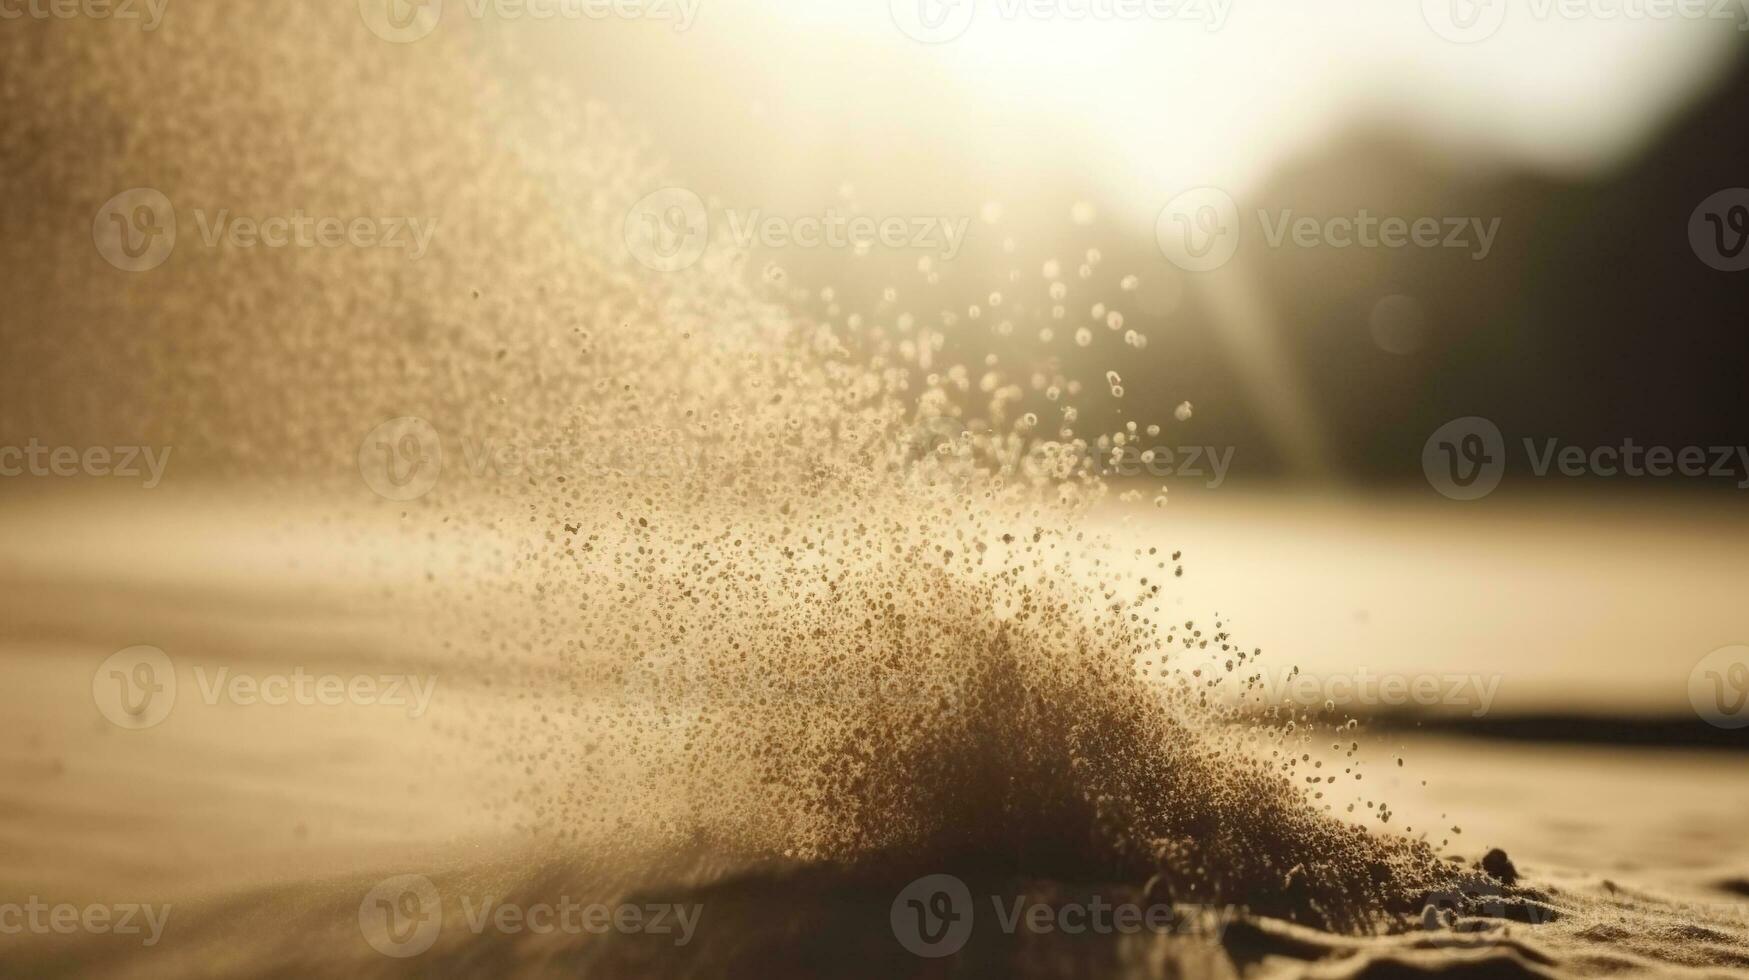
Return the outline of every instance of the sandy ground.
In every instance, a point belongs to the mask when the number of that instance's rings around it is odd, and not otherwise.
[[[25,930],[0,935],[0,974],[202,975],[432,974],[739,975],[775,958],[790,974],[976,975],[978,944],[960,962],[909,959],[892,940],[886,883],[832,881],[797,868],[724,876],[709,853],[606,857],[530,845],[503,810],[488,743],[467,738],[485,682],[421,647],[395,590],[425,570],[393,559],[394,513],[337,523],[288,519],[249,498],[132,494],[14,498],[0,509],[0,719],[0,902],[170,905],[160,938]],[[1472,939],[1349,941],[1257,920],[1229,928],[1224,945],[1117,937],[1031,937],[1030,972],[1100,975],[1361,974],[1479,970],[1475,975],[1616,974],[1730,975],[1749,966],[1749,787],[1738,752],[1569,746],[1378,734],[1366,743],[1401,822],[1450,845],[1469,858],[1504,847],[1554,922],[1500,924]],[[1217,607],[1251,633],[1268,634],[1302,615],[1304,643],[1272,643],[1329,671],[1345,656],[1384,669],[1509,669],[1500,704],[1534,709],[1564,690],[1586,704],[1659,710],[1681,705],[1692,658],[1729,639],[1722,589],[1741,595],[1745,568],[1723,564],[1727,542],[1681,521],[1609,521],[1568,513],[1565,537],[1541,520],[1537,548],[1508,549],[1527,519],[1516,511],[1479,523],[1455,546],[1404,511],[1329,507],[1320,521],[1263,501],[1235,500],[1222,511],[1205,505],[1147,532],[1192,554],[1186,606],[1214,591],[1250,597]],[[359,904],[379,881],[407,872],[428,875],[445,895],[659,896],[704,904],[703,924],[685,947],[655,938],[471,934],[453,905],[432,951],[404,961],[379,954],[361,934]],[[220,668],[255,674],[414,674],[436,679],[429,705],[245,705],[201,695]],[[158,726],[131,732],[107,721],[93,696],[93,675],[111,653],[138,643],[174,652],[179,688],[175,710]],[[1540,589],[1594,589],[1605,597],[1577,637]],[[1598,637],[1620,650],[1663,634],[1672,652],[1599,671]],[[1454,659],[1452,649],[1486,650],[1514,643],[1491,664]],[[1074,883],[1010,882],[1002,886],[1044,896]],[[1402,643],[1419,621],[1429,642]]]

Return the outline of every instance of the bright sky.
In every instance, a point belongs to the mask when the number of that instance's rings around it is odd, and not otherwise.
[[[789,0],[730,4],[699,0],[694,25],[683,34],[655,25],[613,35],[612,67],[622,86],[701,133],[706,145],[756,158],[758,171],[775,181],[804,177],[807,167],[845,170],[844,151],[888,156],[883,172],[914,181],[913,163],[946,182],[957,172],[972,173],[996,197],[1025,193],[1042,174],[1069,172],[1100,185],[1109,200],[1133,199],[1145,219],[1182,188],[1213,183],[1240,195],[1286,154],[1305,150],[1356,118],[1382,118],[1467,154],[1508,156],[1567,171],[1599,167],[1633,151],[1670,112],[1716,77],[1743,36],[1747,0],[1709,0],[1702,6],[1725,17],[1648,19],[1601,14],[1645,7],[1646,0],[1509,0],[1416,0]],[[1487,29],[1491,6],[1506,15],[1489,36],[1470,44],[1447,40],[1435,27],[1474,12]],[[954,29],[963,3],[973,3],[965,30],[945,43],[922,44],[903,31],[931,13]],[[1142,9],[1175,2],[1181,18],[1070,17],[1064,11]],[[579,24],[596,42],[621,25]],[[795,142],[774,153],[768,124]],[[552,38],[562,53],[564,32],[534,24]]]

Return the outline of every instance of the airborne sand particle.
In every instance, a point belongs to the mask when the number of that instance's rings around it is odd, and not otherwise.
[[[1143,580],[1120,568],[1121,547],[1082,528],[1108,489],[1090,464],[1139,431],[1076,434],[1082,409],[1124,393],[1117,371],[1077,379],[979,358],[956,364],[942,339],[954,330],[1044,336],[1066,303],[1099,304],[1100,344],[1126,321],[1093,283],[1096,250],[1066,283],[1055,264],[960,317],[931,318],[899,307],[900,282],[875,309],[815,317],[775,264],[756,276],[736,254],[711,252],[687,275],[661,276],[636,263],[619,238],[623,214],[659,180],[632,132],[596,105],[514,103],[439,36],[394,50],[366,38],[322,74],[259,71],[251,54],[319,29],[322,15],[291,4],[268,22],[196,8],[123,63],[130,79],[155,64],[204,63],[197,91],[127,85],[102,50],[62,51],[71,85],[45,118],[55,159],[23,162],[16,174],[53,173],[74,191],[30,205],[36,220],[114,195],[86,147],[106,126],[162,120],[165,146],[222,124],[249,155],[181,154],[172,168],[147,144],[132,162],[171,198],[262,209],[437,214],[445,231],[416,266],[372,251],[265,255],[192,248],[129,281],[130,318],[72,317],[57,342],[113,353],[104,405],[22,386],[67,427],[174,434],[180,460],[216,473],[277,473],[294,485],[320,474],[358,501],[357,439],[383,420],[417,414],[437,430],[554,458],[688,460],[688,465],[486,472],[457,463],[406,511],[407,544],[464,542],[463,567],[431,570],[432,641],[495,678],[503,706],[457,734],[496,746],[505,809],[526,830],[563,848],[704,848],[737,858],[952,868],[1143,882],[1174,901],[1228,903],[1327,928],[1361,931],[1418,911],[1421,895],[1454,873],[1427,845],[1347,823],[1320,804],[1304,718],[1270,727],[1218,706],[1216,687],[1245,688],[1253,663],[1224,629],[1162,620],[1162,589],[1183,567],[1154,555]],[[290,193],[275,162],[295,156],[321,183]],[[1184,654],[1217,652],[1228,661],[1221,677]],[[104,266],[58,270],[63,289]],[[1022,285],[1052,301],[1021,309]]]

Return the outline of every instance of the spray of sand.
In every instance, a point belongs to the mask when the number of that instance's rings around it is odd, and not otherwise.
[[[1049,327],[1062,304],[1111,303],[1099,336],[1147,343],[1121,320],[1121,302],[1052,267],[974,315],[913,309],[900,282],[868,308],[851,310],[718,242],[695,267],[664,275],[627,253],[623,217],[668,175],[624,125],[563,90],[535,103],[509,98],[442,32],[413,47],[388,46],[360,29],[353,6],[285,2],[243,16],[213,7],[178,9],[179,25],[147,39],[73,24],[31,52],[63,85],[9,92],[4,177],[37,241],[6,240],[8,267],[40,270],[18,286],[20,308],[58,331],[9,336],[21,354],[5,371],[7,407],[64,442],[101,430],[107,442],[175,443],[181,466],[227,478],[264,475],[364,507],[401,509],[408,549],[463,542],[466,563],[431,576],[432,641],[497,684],[502,706],[456,731],[498,746],[497,792],[509,820],[556,846],[702,847],[737,857],[1137,881],[1176,901],[1228,902],[1323,927],[1365,931],[1406,912],[1453,873],[1425,844],[1347,822],[1319,799],[1338,774],[1311,759],[1306,726],[1261,724],[1238,712],[1257,658],[1217,624],[1162,620],[1176,556],[1121,546],[1082,530],[1089,507],[1109,504],[1100,461],[1137,431],[1181,420],[1124,420],[1111,432],[1078,432],[1078,401],[1121,397],[1121,377],[1075,378],[1020,354],[947,364],[944,340],[952,331],[1045,332],[1041,345],[1092,342]],[[100,291],[76,286],[117,277],[89,248],[90,214],[117,190],[156,186],[183,210],[423,215],[438,222],[430,253],[416,262],[388,250],[247,250],[185,236],[170,264]],[[359,441],[376,423],[408,415],[471,447],[516,447],[515,471],[450,441],[444,480],[418,501],[389,505],[360,487]]]

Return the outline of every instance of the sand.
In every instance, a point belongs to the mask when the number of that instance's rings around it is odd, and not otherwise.
[[[1007,338],[1051,317],[1050,300],[1120,305],[1128,276],[1088,250],[1077,286],[1052,267],[965,313],[921,311],[932,268],[849,311],[832,290],[718,249],[686,271],[653,267],[626,220],[668,172],[625,119],[559,91],[531,105],[493,86],[490,67],[443,40],[392,50],[359,30],[352,5],[283,4],[254,19],[199,8],[150,44],[81,24],[30,42],[32,63],[70,83],[38,102],[4,163],[23,234],[6,238],[21,319],[53,330],[8,329],[3,396],[23,440],[174,449],[163,486],[42,478],[5,500],[6,748],[0,910],[0,963],[18,974],[799,975],[1547,974],[1741,966],[1740,857],[1709,838],[1618,877],[1603,844],[1570,862],[1528,829],[1621,802],[1607,826],[1634,845],[1666,836],[1665,807],[1721,815],[1727,757],[1680,756],[1695,773],[1652,800],[1634,784],[1670,772],[1667,756],[1610,756],[1615,778],[1550,813],[1501,803],[1494,785],[1438,800],[1412,778],[1463,780],[1485,750],[1429,742],[1430,768],[1410,769],[1401,735],[1370,736],[1346,706],[1284,701],[1264,679],[1292,669],[1291,651],[1264,650],[1222,604],[1183,591],[1198,569],[1165,519],[1166,491],[1108,484],[1099,461],[1132,439],[1195,419],[1187,401],[1169,419],[1128,419],[1116,368],[1081,374]],[[443,216],[427,256],[316,250],[267,255],[189,239],[164,269],[122,276],[89,247],[92,208],[140,181],[189,206]],[[1518,747],[1498,767],[1533,786],[1563,779],[1569,757]],[[1116,905],[1157,916],[1141,931],[1072,925]],[[1498,829],[1479,841],[1459,804],[1476,805]],[[1147,343],[1108,314],[1113,345]]]
[[[120,936],[0,937],[0,960],[15,975],[447,975],[737,975],[768,962],[774,975],[921,975],[939,964],[911,957],[895,940],[887,912],[908,871],[849,870],[780,860],[742,863],[706,846],[646,853],[533,843],[504,818],[502,786],[476,776],[500,768],[491,742],[456,737],[493,697],[483,679],[401,641],[396,602],[344,575],[370,540],[395,540],[394,522],[288,535],[246,502],[91,495],[13,503],[5,516],[7,719],[14,736],[4,758],[0,837],[12,842],[0,872],[9,894],[55,902],[169,903],[164,938],[152,948]],[[963,974],[995,969],[1025,975],[1380,975],[1379,970],[1438,973],[1467,966],[1532,975],[1723,976],[1743,967],[1749,935],[1743,882],[1749,854],[1737,829],[1749,796],[1734,753],[1561,746],[1380,733],[1361,737],[1391,779],[1386,791],[1407,825],[1463,824],[1454,852],[1473,860],[1489,847],[1506,848],[1537,904],[1516,906],[1538,922],[1476,919],[1477,934],[1414,930],[1372,938],[1323,932],[1251,913],[1236,914],[1220,934],[990,936],[955,963]],[[177,651],[184,678],[198,665],[264,672],[282,669],[433,673],[439,689],[421,719],[400,708],[209,705],[184,694],[170,719],[146,731],[122,731],[104,719],[91,699],[91,671],[123,640],[154,641]],[[471,932],[462,901],[698,901],[705,911],[693,939],[678,948],[669,937]],[[358,926],[359,902],[383,879],[403,873],[426,873],[446,900],[442,937],[418,959],[390,960],[369,947]],[[987,894],[1063,902],[1066,896],[1140,897],[1142,881],[991,874],[967,879]],[[379,585],[413,586],[420,571],[379,572]]]

